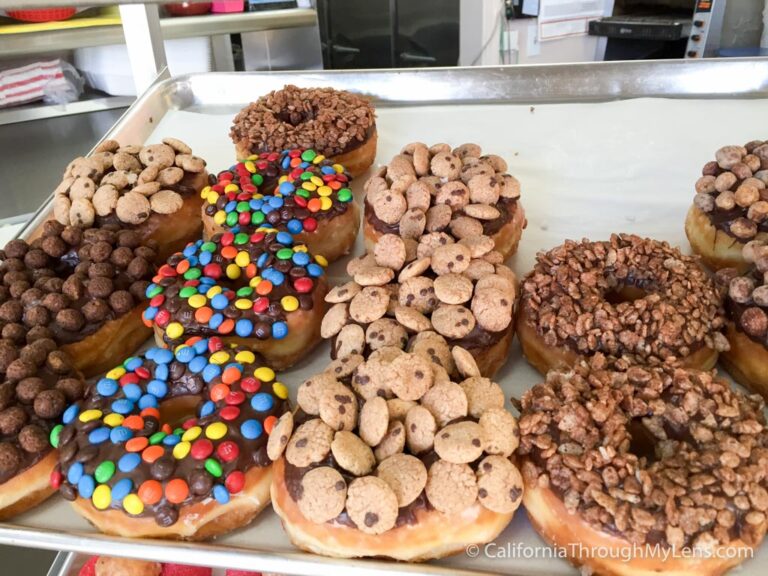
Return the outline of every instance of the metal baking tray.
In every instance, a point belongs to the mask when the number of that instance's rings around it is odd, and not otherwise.
[[[612,232],[632,232],[661,239],[688,249],[682,226],[699,170],[719,146],[762,138],[761,121],[768,116],[768,59],[636,62],[535,66],[339,72],[211,73],[158,80],[104,136],[130,142],[156,141],[171,134],[188,142],[214,172],[229,166],[235,158],[228,131],[232,116],[249,101],[287,83],[308,86],[326,85],[368,94],[377,106],[378,146],[376,164],[386,163],[408,141],[464,143],[472,140],[509,161],[509,170],[522,182],[522,200],[529,222],[518,253],[508,262],[520,276],[530,269],[537,251],[560,244],[566,238],[605,238]],[[362,576],[377,574],[575,574],[574,568],[553,554],[533,530],[522,508],[492,546],[427,564],[394,563],[380,560],[340,560],[308,555],[292,547],[273,512],[266,510],[249,526],[209,543],[185,543],[114,538],[99,534],[57,497],[0,527],[0,543],[86,553],[100,553],[156,560],[180,560],[192,564],[307,575]],[[514,347],[508,363],[496,377],[508,397],[517,397],[541,379]],[[293,391],[305,377],[322,369],[329,359],[327,342],[281,377]],[[764,574],[768,566],[768,543],[739,570],[743,576]],[[50,210],[49,202],[36,213],[26,230],[35,228]],[[329,268],[331,281],[344,277],[344,261]],[[360,200],[364,176],[353,182],[353,191]]]

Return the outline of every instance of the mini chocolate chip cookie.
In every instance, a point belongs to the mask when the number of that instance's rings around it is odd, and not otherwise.
[[[356,272],[353,278],[355,282],[364,287],[367,286],[382,286],[391,281],[394,277],[394,271],[390,268],[379,266],[363,267]]]
[[[356,426],[358,410],[357,400],[352,390],[337,381],[322,387],[318,396],[319,415],[326,424],[335,430],[352,430]]]
[[[430,411],[436,422],[441,427],[453,420],[467,416],[468,412],[468,404],[467,397],[463,389],[460,385],[453,382],[436,383],[421,399],[421,405]]]
[[[420,405],[411,408],[406,415],[405,420],[406,440],[408,448],[413,454],[419,454],[431,450],[434,444],[434,439],[437,427],[434,417],[428,409]]]
[[[380,359],[371,357],[357,368],[352,378],[352,386],[356,393],[366,400],[376,397],[388,398],[392,396],[390,385],[396,374],[387,362]]]
[[[386,314],[390,298],[388,291],[378,286],[369,286],[362,289],[360,293],[356,294],[351,301],[349,305],[349,311],[350,315],[355,321],[367,324],[372,322],[382,317]]]
[[[370,534],[380,534],[394,527],[399,512],[397,496],[387,483],[383,480],[374,476],[366,476],[352,481],[347,490],[346,511],[350,518],[361,531]]]
[[[523,492],[523,479],[518,469],[506,458],[502,456],[492,455],[483,459],[478,466],[477,473],[478,500],[485,508],[498,513],[506,514],[514,512],[520,505]]]
[[[340,431],[335,434],[334,439],[331,445],[331,450],[336,463],[345,470],[356,476],[363,476],[370,473],[375,465],[376,461],[372,450],[363,440],[352,432],[344,431]]]
[[[270,433],[267,445],[267,455],[272,461],[276,461],[282,454],[286,447],[293,431],[294,422],[292,412],[286,412],[280,417]]]
[[[410,504],[422,493],[427,481],[427,471],[425,465],[415,456],[404,454],[396,454],[380,462],[376,469],[376,475],[387,483],[396,495],[400,509]]]
[[[482,455],[485,444],[485,433],[483,427],[473,421],[462,421],[454,424],[450,424],[437,432],[435,436],[434,445],[435,452],[445,461],[459,464],[472,462]]]
[[[434,508],[446,514],[453,514],[458,513],[473,505],[477,499],[478,489],[475,474],[467,464],[455,464],[442,460],[438,460],[431,465],[428,472],[428,479],[425,488],[427,498]]]
[[[327,522],[337,517],[344,509],[347,497],[347,486],[341,474],[333,468],[327,466],[323,466],[308,471],[301,480],[301,497],[296,501],[303,516],[312,522],[319,523]]]
[[[471,416],[479,419],[485,411],[491,408],[502,408],[504,405],[504,394],[500,386],[487,378],[481,377],[470,377],[461,382],[460,385],[466,396],[468,403],[468,411]]]
[[[372,447],[379,445],[386,434],[389,426],[389,412],[387,402],[383,397],[375,396],[365,402],[361,407],[359,420],[358,431],[361,439],[367,444]]]
[[[397,397],[401,399],[415,401],[420,399],[429,389],[432,385],[433,381],[433,374],[429,362],[425,359],[417,355],[402,355],[392,362],[391,367],[396,373],[397,377],[390,383],[390,387]]]
[[[322,338],[327,339],[332,337],[339,333],[344,326],[349,322],[349,316],[348,305],[345,303],[337,303],[328,310],[322,319],[320,331]]]
[[[437,277],[434,281],[434,286],[435,294],[442,303],[455,305],[462,304],[471,299],[473,292],[473,285],[471,280],[463,275],[452,273],[448,273]]]
[[[408,341],[408,336],[404,327],[396,321],[390,318],[381,318],[369,324],[366,330],[366,343],[371,350],[375,350],[382,347],[389,346],[404,348]]]
[[[346,283],[332,288],[327,294],[325,298],[326,302],[335,304],[349,301],[362,290],[362,287],[354,281],[350,281]]]
[[[355,370],[364,360],[363,356],[359,354],[354,354],[334,360],[326,367],[325,372],[331,374],[337,379],[342,379],[351,375]]]
[[[334,434],[334,430],[320,419],[316,418],[304,423],[296,429],[290,440],[286,449],[286,458],[289,463],[300,468],[322,461],[329,453]]]
[[[478,424],[485,430],[485,451],[489,454],[496,455],[509,456],[518,448],[520,435],[517,420],[513,415],[503,408],[489,408],[480,416]]]
[[[304,381],[299,387],[297,393],[297,402],[300,408],[306,413],[312,415],[319,415],[319,398],[321,393],[324,388],[338,383],[334,375],[328,372],[324,372],[313,376]]]
[[[394,234],[385,234],[378,239],[374,248],[374,257],[378,266],[387,267],[393,270],[399,270],[404,266],[406,259],[406,251],[405,244],[401,238]]]
[[[398,295],[399,305],[411,307],[423,314],[428,314],[436,309],[438,302],[434,290],[433,281],[426,277],[422,276],[418,276],[407,279],[401,283]]]
[[[365,336],[363,328],[356,324],[348,324],[343,327],[335,338],[334,351],[336,358],[343,358],[352,355],[359,355],[363,353],[365,345]]]
[[[432,313],[431,320],[433,326],[436,331],[447,338],[456,339],[460,339],[468,335],[474,328],[476,324],[475,318],[472,312],[464,306],[456,305],[441,305]]]
[[[404,267],[403,267],[398,276],[398,282],[401,284],[410,278],[413,278],[419,276],[424,272],[429,269],[432,260],[428,257],[419,258],[410,262]]]
[[[436,247],[431,256],[431,267],[434,272],[439,275],[453,273],[459,274],[468,268],[471,258],[471,251],[465,246],[458,243],[453,243],[448,245]]]
[[[378,463],[393,455],[403,451],[405,444],[405,433],[404,424],[399,420],[390,420],[387,432],[381,442],[377,446],[373,452]]]
[[[479,325],[486,330],[492,332],[498,332],[507,328],[511,324],[514,301],[509,294],[495,288],[486,288],[482,290],[476,290],[471,305],[471,309]]]
[[[481,376],[479,369],[473,356],[465,349],[455,345],[451,350],[452,357],[459,374],[467,378],[472,377]]]

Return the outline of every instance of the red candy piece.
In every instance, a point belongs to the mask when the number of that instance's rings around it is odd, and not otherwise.
[[[260,572],[247,571],[234,569],[227,569],[224,576],[262,576],[262,573]]]
[[[267,168],[268,164],[268,162],[263,160],[262,161],[258,161],[256,164],[257,169],[261,171]]]
[[[228,462],[232,461],[238,457],[239,453],[239,449],[236,443],[232,441],[225,441],[220,444],[217,449],[217,456],[224,462]]]
[[[240,409],[236,406],[227,406],[222,408],[220,412],[222,419],[229,421],[236,419],[240,413]]]
[[[223,171],[219,173],[217,177],[219,181],[224,180],[231,181],[234,177],[231,171]]]
[[[195,418],[191,418],[187,420],[182,424],[182,428],[183,430],[187,430],[189,429],[197,424],[197,419]]]
[[[193,442],[190,451],[192,457],[197,460],[204,460],[213,453],[214,448],[212,443],[209,439],[201,438]]]
[[[95,566],[100,556],[93,556],[88,559],[79,572],[79,576],[95,576]]]
[[[253,306],[253,310],[257,313],[261,313],[265,311],[269,306],[269,300],[265,297],[259,297],[254,301]]]
[[[145,367],[143,366],[139,366],[135,371],[136,376],[137,376],[141,379],[147,379],[149,378],[151,374],[149,370]]]
[[[221,339],[217,337],[212,337],[209,339],[208,346],[210,353],[216,352],[223,349],[224,345]]]
[[[245,394],[241,391],[237,390],[235,391],[231,391],[225,398],[225,403],[229,405],[239,405],[245,401]]]
[[[251,216],[250,217],[250,212],[243,212],[239,214],[238,219],[238,223],[241,225],[245,225],[249,224]]]
[[[294,283],[294,288],[297,292],[302,293],[310,293],[313,287],[313,282],[311,278],[305,277],[296,279]]]
[[[159,275],[165,277],[175,277],[177,274],[176,270],[168,264],[164,264],[159,268],[158,273]]]
[[[119,379],[119,383],[122,387],[128,384],[136,384],[139,382],[139,378],[137,374],[133,373],[126,373]]]
[[[185,565],[169,563],[164,563],[162,566],[161,576],[212,576],[212,568]]]
[[[253,393],[258,392],[261,386],[261,382],[254,377],[249,376],[242,379],[240,383],[240,386],[243,391],[247,393]]]
[[[265,237],[265,233],[263,232],[258,232],[253,234],[250,238],[251,242],[256,243],[258,243],[262,241]]]
[[[310,232],[312,232],[317,229],[318,224],[316,219],[312,217],[307,217],[303,222],[304,230]]]
[[[225,487],[233,494],[240,492],[243,488],[245,483],[245,476],[242,471],[235,470],[228,475],[225,481]]]
[[[228,246],[234,243],[234,234],[230,232],[226,232],[221,236],[220,241],[221,245],[224,246]]]
[[[150,299],[150,306],[157,307],[159,307],[164,303],[165,299],[165,295],[163,294],[159,294],[154,297]]]
[[[156,314],[155,318],[155,322],[159,327],[164,328],[170,321],[170,314],[167,310],[163,309]]]
[[[205,265],[203,269],[203,273],[204,275],[213,279],[217,279],[220,278],[222,272],[219,264],[215,263],[210,263]]]
[[[304,198],[300,196],[295,196],[294,200],[297,206],[304,208],[306,208],[307,204],[307,200]]]
[[[58,466],[51,472],[50,478],[50,485],[54,490],[58,490],[63,480],[63,475]]]

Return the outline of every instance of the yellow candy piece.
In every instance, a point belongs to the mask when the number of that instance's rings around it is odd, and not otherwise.
[[[247,251],[240,251],[235,258],[235,262],[239,267],[244,268],[250,263],[250,257]]]
[[[133,515],[137,515],[141,514],[144,510],[144,504],[140,499],[137,494],[132,493],[125,496],[123,500],[123,507],[129,514]]]
[[[200,294],[195,294],[188,299],[188,304],[193,308],[197,309],[203,306],[207,303],[207,299],[204,295]]]
[[[344,172],[344,168],[342,165],[338,164],[333,164],[332,166],[334,170],[338,173],[342,173]]]
[[[323,185],[318,188],[317,191],[320,197],[327,197],[331,195],[332,193],[332,189],[328,186]]]
[[[218,225],[222,225],[225,223],[226,219],[226,212],[222,210],[215,212],[213,219],[214,219],[214,223]]]
[[[255,288],[262,280],[261,276],[256,276],[249,281],[249,286],[253,288]]]
[[[318,154],[313,160],[313,164],[318,164],[325,160],[326,157],[324,155]]]
[[[206,186],[201,190],[200,194],[201,198],[206,199],[209,192],[211,192],[211,188],[210,186]]]
[[[251,301],[247,299],[241,298],[242,299],[237,299],[235,302],[235,307],[238,309],[242,310],[246,310],[250,309],[252,305]]]
[[[174,339],[181,337],[184,333],[184,327],[180,323],[176,322],[171,322],[166,328],[166,334],[169,338]]]
[[[302,245],[297,245],[293,247],[294,252],[308,252],[308,248],[306,245],[300,244]]]
[[[214,206],[219,198],[219,194],[215,191],[211,190],[207,195],[205,199],[210,204]]]
[[[241,273],[241,269],[238,265],[234,263],[230,263],[226,269],[226,276],[230,279],[236,279],[240,277]]]
[[[209,425],[206,429],[205,433],[206,437],[212,440],[218,440],[222,438],[227,434],[228,430],[227,425],[221,422],[217,422]]]
[[[248,160],[253,161],[258,159],[258,154],[251,154],[244,160]]]
[[[220,365],[226,362],[230,359],[230,354],[226,351],[220,350],[210,355],[209,361],[213,364]]]
[[[317,187],[318,186],[310,181],[304,181],[301,186],[303,189],[311,192],[316,190]]]
[[[314,175],[310,177],[310,182],[314,183],[316,186],[320,187],[324,185],[324,184],[323,180],[319,177]]]
[[[287,181],[288,178],[287,175],[281,175],[278,180],[278,184],[280,184],[286,181]]]
[[[239,186],[233,183],[229,183],[231,184],[226,185],[224,189],[225,194],[226,193],[235,192],[239,191]]]
[[[103,421],[107,426],[114,427],[121,425],[125,418],[122,414],[112,413],[104,417]]]
[[[271,368],[267,367],[258,367],[254,372],[254,376],[259,380],[263,382],[271,382],[275,377],[275,372]]]
[[[273,385],[273,391],[275,395],[282,399],[288,398],[288,388],[283,384],[279,382],[275,382]]]
[[[209,299],[211,299],[216,295],[222,292],[222,287],[217,285],[212,287],[207,291],[205,296]]]
[[[91,409],[81,412],[78,419],[82,422],[85,423],[98,419],[102,417],[102,411],[97,409]]]
[[[285,311],[290,312],[297,310],[299,307],[299,303],[298,299],[294,296],[289,295],[285,296],[281,299],[281,305]]]
[[[245,350],[237,353],[235,357],[235,361],[239,363],[250,364],[255,361],[255,355],[253,352]]]
[[[182,441],[188,442],[193,441],[199,437],[202,432],[201,426],[193,426],[184,432],[182,436]]]
[[[92,501],[95,507],[99,510],[104,510],[108,508],[111,503],[111,490],[109,486],[105,484],[102,484],[96,487],[92,495]]]
[[[244,163],[244,165],[247,171],[251,173],[255,173],[256,171],[256,167],[254,163],[254,162],[249,160]]]
[[[323,256],[318,254],[319,255],[315,255],[315,259],[317,263],[324,267],[327,267],[329,263],[327,259]]]
[[[109,371],[106,375],[106,378],[117,380],[123,376],[126,372],[125,367],[119,366]]]
[[[173,455],[176,459],[181,460],[185,458],[189,453],[191,449],[191,444],[187,441],[183,441],[176,444],[173,449]]]
[[[329,210],[332,206],[332,200],[328,197],[320,197],[320,205],[322,210],[325,211]]]

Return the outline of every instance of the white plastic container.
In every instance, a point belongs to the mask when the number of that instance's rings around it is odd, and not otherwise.
[[[82,72],[90,86],[114,96],[136,96],[136,91],[132,75],[127,49],[124,44],[78,48],[74,52],[75,67]],[[167,62],[171,75],[181,75],[191,73],[212,71],[212,55],[210,41],[207,37],[168,40],[164,42]]]

